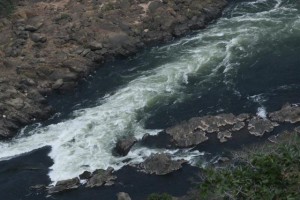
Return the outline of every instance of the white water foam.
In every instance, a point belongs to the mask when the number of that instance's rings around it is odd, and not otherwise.
[[[111,166],[118,169],[128,163],[138,163],[143,161],[146,156],[156,152],[166,152],[171,154],[176,158],[185,158],[192,162],[195,157],[203,155],[199,152],[181,151],[173,151],[162,149],[149,149],[142,147],[136,147],[124,158],[114,157],[111,152],[117,138],[127,135],[133,135],[140,138],[146,133],[156,134],[159,130],[144,130],[143,125],[143,120],[137,121],[139,111],[145,114],[144,109],[159,99],[184,98],[184,85],[188,83],[188,77],[196,74],[203,69],[211,68],[211,77],[219,69],[224,67],[224,74],[228,76],[227,80],[230,84],[230,78],[238,67],[243,67],[242,59],[253,56],[265,48],[257,48],[259,43],[271,44],[276,43],[278,37],[289,32],[295,25],[297,17],[290,17],[295,15],[296,10],[281,6],[281,1],[271,1],[269,7],[264,10],[250,13],[243,13],[242,8],[248,6],[246,3],[240,3],[235,10],[231,18],[222,18],[216,23],[192,38],[183,39],[173,44],[154,50],[158,51],[168,51],[170,55],[176,55],[173,61],[157,67],[142,74],[137,78],[100,101],[98,106],[75,111],[70,119],[44,127],[37,127],[33,130],[16,138],[9,142],[0,142],[0,159],[8,159],[45,146],[51,146],[52,150],[49,155],[54,162],[49,175],[52,181],[56,181],[74,177],[86,170],[92,171],[96,169]],[[251,2],[258,7],[260,3],[266,3],[267,1]],[[131,161],[122,162],[128,159]],[[244,14],[234,16],[239,13]]]

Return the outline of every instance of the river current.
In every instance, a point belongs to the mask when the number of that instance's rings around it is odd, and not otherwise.
[[[48,174],[52,182],[76,177],[85,170],[105,169],[110,166],[119,169],[126,165],[139,163],[152,153],[159,152],[169,152],[176,158],[186,158],[193,164],[202,158],[203,153],[198,151],[157,149],[135,146],[127,156],[121,158],[113,155],[112,150],[118,138],[131,134],[140,139],[146,133],[154,135],[163,129],[194,116],[203,116],[209,114],[228,112],[236,113],[249,112],[264,116],[269,112],[278,109],[286,102],[299,103],[300,91],[300,2],[296,0],[256,0],[254,1],[232,1],[221,18],[211,24],[205,29],[166,45],[145,50],[134,57],[108,64],[96,72],[79,87],[75,94],[66,95],[62,100],[50,99],[52,103],[58,112],[53,118],[43,123],[35,124],[24,128],[17,137],[10,141],[0,142],[0,158],[2,162],[6,162],[17,157],[27,156],[31,151],[47,146],[51,148],[49,156],[53,162]]]

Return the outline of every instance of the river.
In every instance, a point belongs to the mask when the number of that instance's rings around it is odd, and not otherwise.
[[[127,59],[108,63],[82,82],[74,94],[48,97],[57,112],[53,117],[45,122],[26,126],[12,141],[0,142],[0,165],[2,169],[0,173],[0,194],[8,199],[34,199],[35,194],[25,195],[27,188],[16,194],[16,187],[25,187],[19,179],[8,185],[8,171],[14,179],[21,178],[24,169],[23,165],[38,166],[41,170],[32,175],[32,185],[42,182],[53,183],[57,181],[75,177],[86,170],[105,169],[111,165],[117,170],[129,164],[138,164],[153,152],[167,152],[172,154],[174,158],[184,158],[189,160],[192,165],[203,158],[203,152],[183,150],[183,151],[135,146],[126,157],[117,157],[113,155],[112,150],[118,138],[128,135],[133,135],[140,139],[146,133],[154,135],[165,128],[192,117],[220,113],[238,113],[247,112],[262,115],[278,109],[287,102],[300,104],[300,9],[300,2],[296,0],[258,0],[254,1],[232,1],[224,12],[222,17],[204,29],[166,45],[147,49],[137,55]],[[24,176],[30,176],[27,168]],[[71,194],[63,197],[73,199]],[[180,187],[185,193],[186,188]]]

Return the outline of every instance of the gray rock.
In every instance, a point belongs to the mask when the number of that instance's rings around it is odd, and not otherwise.
[[[153,154],[149,157],[142,163],[140,165],[144,172],[151,174],[161,175],[165,175],[178,170],[183,167],[181,165],[187,161],[181,160],[172,160],[170,155],[163,153],[161,154]]]
[[[205,132],[201,130],[193,130],[194,127],[191,128],[189,125],[191,125],[187,122],[183,122],[183,123],[167,129],[166,132],[168,134],[172,136],[172,139],[176,146],[181,147],[188,147],[197,145],[209,139],[207,137]]]
[[[268,133],[273,131],[275,127],[280,125],[267,119],[257,118],[259,117],[253,117],[249,122],[248,127],[249,133],[256,136],[262,136],[265,134],[263,133]]]
[[[113,175],[113,168],[109,168],[106,170],[100,169],[93,172],[93,173],[91,177],[88,181],[86,185],[86,187],[92,188],[95,187],[99,187],[105,185],[107,182],[110,186],[117,177]]]
[[[51,194],[58,193],[69,190],[75,189],[79,187],[80,185],[80,180],[78,178],[75,178],[71,179],[62,181],[58,181],[56,185],[53,187],[49,188],[48,193]]]
[[[103,48],[103,44],[95,41],[91,42],[88,46],[88,48],[92,50],[92,51],[101,50]]]
[[[232,137],[232,133],[228,131],[221,131],[223,132],[219,132],[217,136],[221,143],[223,143],[227,141],[227,139]]]
[[[79,175],[79,178],[82,179],[87,179],[91,178],[92,174],[91,172],[85,171],[83,173]]]
[[[237,117],[237,120],[241,122],[248,120],[250,118],[250,114],[245,113],[241,113],[243,114],[239,114]]]
[[[58,89],[62,86],[64,82],[63,83],[63,79],[58,79],[57,82],[56,80],[52,86],[53,89]]]
[[[46,36],[42,34],[34,33],[35,34],[31,34],[31,40],[37,43],[45,43],[47,41],[47,37]]]
[[[300,122],[300,107],[298,106],[293,106],[289,104],[287,104],[283,106],[281,110],[274,112],[270,113],[269,116],[272,121],[281,122],[286,122],[295,123]]]
[[[245,123],[241,121],[238,122],[233,126],[231,130],[234,131],[238,131],[244,128],[245,127]]]
[[[38,28],[34,26],[30,25],[26,25],[24,30],[27,31],[34,32],[38,30]]]
[[[117,153],[122,156],[126,156],[130,150],[133,145],[137,142],[137,139],[134,137],[129,137],[127,138],[126,138],[118,140],[118,141],[115,148]]]
[[[131,198],[128,193],[123,192],[119,192],[117,195],[117,199],[120,200],[131,200]]]

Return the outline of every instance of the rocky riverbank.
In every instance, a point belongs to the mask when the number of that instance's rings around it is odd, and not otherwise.
[[[91,71],[105,62],[119,56],[124,57],[135,53],[142,47],[169,41],[194,30],[203,28],[211,21],[220,15],[223,8],[227,4],[226,0],[198,0],[186,1],[178,0],[172,1],[164,0],[160,1],[138,0],[121,0],[113,1],[109,0],[95,1],[74,1],[66,0],[48,1],[19,0],[11,16],[0,19],[0,135],[2,139],[13,137],[20,127],[38,120],[46,119],[51,115],[52,109],[47,103],[46,96],[51,93],[56,92],[62,93],[74,89],[80,79],[88,75]]]

